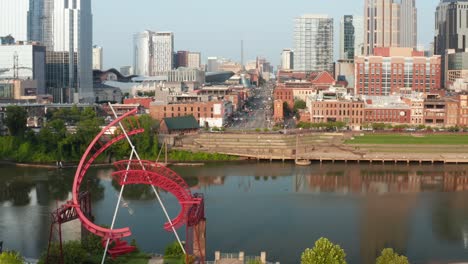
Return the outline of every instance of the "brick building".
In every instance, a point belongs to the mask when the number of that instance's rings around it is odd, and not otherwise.
[[[368,97],[363,97],[365,105],[364,116],[364,123],[377,123],[400,124],[409,124],[411,121],[411,107],[406,103],[398,96],[366,96]]]
[[[283,102],[286,102],[289,108],[292,109],[293,109],[294,105],[294,90],[290,88],[280,87],[276,87],[274,91],[274,98],[275,100],[279,100]]]
[[[150,109],[150,105],[154,100],[153,98],[147,97],[136,97],[134,98],[130,98],[124,99],[124,104],[138,104],[145,109]]]
[[[468,94],[458,95],[459,107],[459,119],[458,124],[463,127],[468,126]]]
[[[424,123],[424,99],[420,97],[415,95],[416,96],[404,97],[401,99],[409,106],[410,106],[411,111],[410,115],[411,117],[410,124],[413,125],[423,125]]]
[[[319,123],[336,122],[338,121],[346,123],[349,128],[355,130],[359,130],[363,121],[364,113],[363,115],[364,105],[362,100],[345,97],[346,93],[334,91],[320,91],[318,94],[308,97],[307,103],[310,116],[310,123]]]
[[[223,127],[229,117],[233,111],[232,103],[228,101],[210,101],[206,102],[191,102],[185,103],[163,104],[152,104],[150,107],[150,114],[153,119],[160,120],[164,118],[171,117],[194,116],[202,127]]]
[[[274,101],[274,121],[276,122],[280,122],[284,120],[284,114],[283,101],[279,99],[278,99]]]
[[[442,126],[450,127],[454,126],[461,125],[460,120],[461,101],[461,97],[441,97],[436,94],[428,95],[424,102],[424,124],[427,126],[431,126],[444,127]]]
[[[386,96],[391,94],[398,93],[403,89],[407,89],[416,92],[425,93],[430,93],[441,88],[441,57],[437,55],[430,57],[425,57],[422,52],[413,51],[411,48],[375,48],[375,52],[373,56],[358,56],[355,60],[355,94],[360,95]]]

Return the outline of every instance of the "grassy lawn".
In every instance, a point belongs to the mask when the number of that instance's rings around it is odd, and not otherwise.
[[[409,144],[416,145],[468,145],[468,135],[419,135],[421,136],[404,135],[394,134],[396,135],[382,134],[368,134],[364,136],[358,136],[353,140],[348,140],[344,143],[349,144],[383,144],[394,145],[398,144],[409,145]]]

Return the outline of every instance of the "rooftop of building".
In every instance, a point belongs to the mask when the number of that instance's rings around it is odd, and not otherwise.
[[[389,96],[362,96],[363,101],[365,102],[366,108],[373,108],[392,109],[410,109],[410,106],[403,101],[399,95],[391,95]]]

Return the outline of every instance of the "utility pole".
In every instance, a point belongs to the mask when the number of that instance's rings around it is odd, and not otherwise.
[[[242,71],[244,68],[244,43],[242,39],[241,41],[241,61]]]
[[[14,80],[17,80],[19,76],[19,72],[17,71],[19,71],[18,62],[18,56],[17,52],[14,52],[13,59],[13,76]]]

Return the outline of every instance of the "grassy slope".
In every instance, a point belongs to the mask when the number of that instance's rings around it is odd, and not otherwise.
[[[404,135],[372,134],[368,134],[364,136],[359,136],[352,140],[348,140],[344,143],[349,144],[381,144],[394,145],[398,144],[411,145],[468,145],[468,135],[428,135],[420,136]]]

